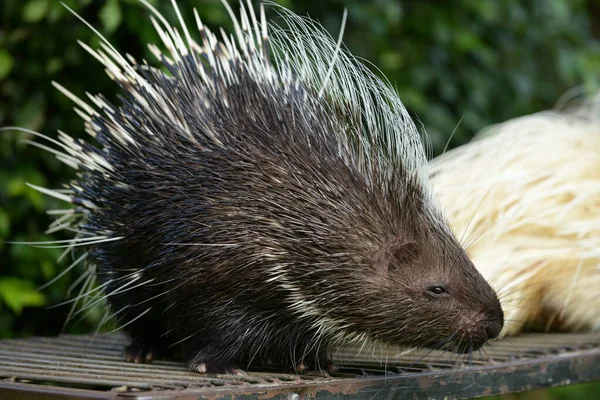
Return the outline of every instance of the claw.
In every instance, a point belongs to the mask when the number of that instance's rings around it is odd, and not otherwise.
[[[338,371],[339,369],[332,361],[328,360],[325,365],[325,370],[330,374]]]
[[[211,362],[201,362],[195,364],[189,365],[189,369],[194,372],[202,374],[214,374],[227,375],[246,376],[246,374],[243,370],[227,365],[219,363]]]
[[[306,366],[302,360],[295,365],[295,369],[294,367],[296,373],[301,373],[305,371],[307,369]]]
[[[207,372],[207,368],[206,363],[199,363],[194,369],[195,371],[199,373],[204,374]]]
[[[150,363],[157,358],[158,349],[154,347],[144,346],[143,345],[131,344],[125,348],[125,360],[128,362],[139,363]]]

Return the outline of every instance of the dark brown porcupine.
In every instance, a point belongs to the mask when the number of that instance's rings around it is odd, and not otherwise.
[[[333,344],[371,340],[393,345],[441,348],[462,352],[476,350],[500,332],[504,317],[495,293],[472,265],[447,225],[428,188],[425,158],[418,131],[392,89],[336,44],[318,25],[280,9],[286,29],[271,26],[269,37],[263,8],[258,19],[252,8],[242,5],[240,23],[225,4],[234,21],[234,36],[216,37],[197,20],[200,41],[194,41],[177,10],[181,26],[179,32],[149,5],[167,52],[151,47],[165,71],[120,55],[104,38],[99,51],[82,46],[106,66],[108,75],[122,88],[121,106],[115,106],[100,95],[89,95],[89,105],[56,83],[57,87],[74,101],[95,144],[77,141],[62,133],[54,141],[59,159],[79,170],[67,193],[38,189],[77,205],[54,225],[78,231],[70,245],[85,245],[91,273],[98,280],[116,318],[131,337],[127,358],[143,362],[155,357],[154,349],[180,346],[190,369],[201,372],[229,372],[234,367],[270,361],[291,366],[324,367]]]

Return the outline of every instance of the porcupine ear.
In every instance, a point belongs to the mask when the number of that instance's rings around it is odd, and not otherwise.
[[[387,277],[389,273],[389,271],[402,265],[409,263],[419,256],[421,250],[417,242],[412,240],[405,240],[397,237],[396,239],[383,245],[375,254],[373,260],[373,266],[378,276]]]

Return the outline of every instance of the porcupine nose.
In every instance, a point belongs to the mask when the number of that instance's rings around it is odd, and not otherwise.
[[[493,320],[494,321],[489,321],[485,328],[486,335],[488,340],[498,337],[502,329],[503,325],[501,321]]]

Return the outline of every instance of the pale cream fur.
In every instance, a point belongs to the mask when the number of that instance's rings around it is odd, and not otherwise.
[[[571,112],[545,112],[519,118],[488,128],[472,142],[447,153],[431,162],[431,176],[434,189],[456,235],[463,243],[476,266],[497,291],[507,320],[502,335],[516,334],[543,314],[548,325],[556,321],[569,330],[600,330],[600,109],[591,101]]]

